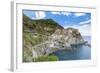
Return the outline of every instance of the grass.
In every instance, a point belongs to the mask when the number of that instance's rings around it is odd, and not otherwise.
[[[42,55],[44,56],[41,56],[37,58],[33,58],[33,62],[38,62],[51,61],[58,61],[60,59],[58,57],[54,55],[49,55],[51,56],[47,55]]]

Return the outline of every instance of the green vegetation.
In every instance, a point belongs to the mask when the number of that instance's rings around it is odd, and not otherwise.
[[[32,46],[34,46],[41,43],[48,38],[45,37],[44,39],[44,36],[39,34],[34,34],[34,37],[33,34],[24,32],[23,37],[24,37],[23,42],[23,47],[24,45],[23,52],[23,61],[25,62],[30,61],[28,62],[32,61]]]
[[[44,55],[42,56],[41,56],[37,58],[33,58],[33,62],[37,62],[50,61],[58,61],[59,59],[57,56],[53,55],[47,56],[49,55]]]
[[[58,57],[54,55],[50,55],[49,58],[50,61],[58,61],[60,59]]]
[[[23,19],[24,31],[28,30],[30,32],[36,32],[41,34],[48,35],[52,34],[56,29],[63,29],[63,27],[53,20],[51,19],[43,19],[33,20],[28,17],[27,16],[23,14]]]
[[[23,62],[32,62],[33,57],[32,56],[32,50],[33,48],[32,47],[45,41],[46,40],[48,40],[48,36],[49,36],[53,33],[55,33],[53,32],[57,29],[63,29],[63,27],[58,24],[58,23],[51,19],[45,19],[33,20],[28,17],[27,16],[23,14]],[[44,56],[46,55],[42,56],[35,60],[38,61],[48,61],[51,60],[49,61],[57,60],[59,59],[55,56]]]

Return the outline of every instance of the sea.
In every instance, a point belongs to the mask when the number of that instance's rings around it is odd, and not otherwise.
[[[59,50],[55,52],[52,53],[52,54],[57,56],[58,57],[60,61],[65,60],[86,60],[91,59],[91,47],[90,47],[86,45],[79,45],[72,47],[76,49],[72,50]],[[91,36],[83,36],[84,40],[87,41],[88,44],[91,44]]]

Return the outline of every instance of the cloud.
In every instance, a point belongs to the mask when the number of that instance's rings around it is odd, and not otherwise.
[[[76,12],[75,13],[69,12],[59,12],[55,11],[57,12],[50,12],[53,14],[64,15],[68,16],[73,14],[75,17],[78,17],[86,15],[86,13]]]
[[[90,18],[89,20],[84,21],[79,23],[80,24],[86,24],[91,22]]]
[[[85,25],[79,25],[67,26],[63,27],[66,28],[70,27],[78,29],[82,36],[90,36],[91,34],[91,25],[87,24]]]
[[[86,13],[75,13],[73,14],[77,17],[86,15]]]
[[[62,14],[68,16],[72,14],[71,12],[62,12]]]
[[[68,16],[72,14],[71,12],[50,12],[53,14],[64,15]]]
[[[60,12],[51,12],[52,14],[56,14],[60,15],[62,13]]]
[[[34,19],[41,19],[46,17],[46,15],[44,11],[36,11],[35,13],[35,17],[31,18]]]

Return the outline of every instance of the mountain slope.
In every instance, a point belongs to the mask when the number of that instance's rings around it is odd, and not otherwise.
[[[55,32],[56,29],[63,29],[63,27],[61,26],[53,20],[51,19],[45,19],[33,20],[28,17],[27,16],[23,14],[23,60],[24,62],[28,62],[32,61],[32,57],[33,47],[34,46],[43,42],[46,40],[48,40],[48,37]]]
[[[51,19],[43,19],[33,20],[23,14],[23,19],[24,31],[36,32],[41,34],[50,35],[57,29],[63,29],[63,27],[53,20]]]

